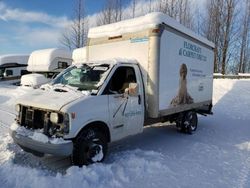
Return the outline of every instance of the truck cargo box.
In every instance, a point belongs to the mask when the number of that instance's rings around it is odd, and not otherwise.
[[[116,23],[90,29],[89,34],[89,43],[87,49],[87,56],[88,60],[98,60],[115,57],[136,59],[139,63],[142,69],[146,94],[147,107],[148,117],[155,118],[191,109],[207,106],[207,108],[211,107],[212,102],[213,68],[213,54],[214,44],[206,39],[198,35],[181,25],[176,21],[162,13],[151,13],[151,14],[130,20],[127,20]]]

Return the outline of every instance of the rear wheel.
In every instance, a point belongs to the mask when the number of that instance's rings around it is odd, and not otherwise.
[[[184,120],[184,116],[185,114],[184,113],[180,113],[178,116],[178,117],[176,121],[176,126],[178,130],[179,131],[184,133],[185,131],[185,129],[183,125]]]
[[[86,130],[85,130],[79,135],[75,141],[72,156],[72,162],[73,164],[81,167],[81,166],[90,164],[98,162],[102,162],[105,158],[107,151],[107,140],[105,135],[99,131],[91,128]]]
[[[191,111],[190,111],[186,113],[184,117],[184,121],[183,123],[187,133],[192,134],[195,130],[196,132],[198,120],[197,115],[195,112]]]
[[[187,111],[189,112],[181,113],[179,116],[176,121],[176,125],[179,131],[186,133],[191,134],[195,131],[196,131],[197,128],[198,120],[196,112],[192,111]]]

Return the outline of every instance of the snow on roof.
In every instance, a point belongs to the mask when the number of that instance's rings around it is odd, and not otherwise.
[[[203,37],[195,33],[178,22],[172,18],[163,13],[158,12],[154,12],[137,18],[131,19],[130,19],[118,22],[93,28],[90,29],[88,35],[89,38],[110,37],[124,34],[125,33],[129,33],[138,32],[147,29],[153,28],[158,25],[164,23],[169,26],[190,36],[191,37],[196,39],[208,45],[209,46],[214,47],[214,44]]]
[[[2,65],[8,63],[14,63],[23,64],[27,64],[29,57],[29,55],[19,54],[5,54],[7,55],[0,56],[0,65]]]
[[[32,52],[29,59],[28,64],[27,70],[30,71],[50,71],[56,69],[58,65],[58,61],[55,60],[60,59],[64,59],[65,61],[68,60],[70,66],[72,59],[72,55],[70,51],[63,49],[56,48],[52,48],[50,49],[37,50],[33,52]]]
[[[72,54],[73,64],[82,63],[86,61],[86,47],[82,47],[84,48],[78,48],[74,50]]]
[[[134,64],[139,63],[134,59],[118,58],[110,58],[112,59],[97,60],[82,62],[74,63],[77,65],[81,65],[82,63],[91,64],[108,64],[112,65],[122,63],[127,63],[132,64],[132,63]]]

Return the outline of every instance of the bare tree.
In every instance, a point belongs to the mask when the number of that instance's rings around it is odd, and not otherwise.
[[[229,54],[229,50],[232,39],[232,34],[233,36],[232,30],[235,23],[233,21],[235,17],[235,13],[236,1],[234,0],[207,0],[207,16],[205,20],[205,23],[206,27],[205,32],[207,38],[215,43],[214,58],[214,72],[220,72],[223,74],[227,73],[226,72],[226,67],[228,60],[229,62],[229,56],[231,59],[232,54]]]
[[[159,5],[160,7],[160,11],[170,16],[170,17],[174,17],[172,18],[177,19],[178,11],[177,0],[161,0]]]
[[[204,21],[204,16],[201,10],[197,7],[195,8],[194,17],[195,17],[194,22],[194,30],[197,34],[202,35],[204,35],[205,31],[204,33],[205,30],[204,29],[204,24],[203,19]]]
[[[248,47],[249,42],[250,18],[250,0],[246,0],[245,3],[245,12],[243,17],[242,26],[241,44],[240,53],[240,57],[238,73],[239,72],[245,73],[246,72],[247,64],[248,60],[249,62],[247,50],[249,50]]]
[[[75,3],[74,13],[74,17],[72,22],[69,27],[63,32],[60,40],[61,44],[67,47],[71,50],[75,48],[79,48],[85,46],[87,40],[88,22],[85,16],[84,5],[84,0],[76,0]]]
[[[230,37],[232,29],[233,22],[232,24],[234,13],[236,3],[235,0],[225,0],[224,12],[223,16],[224,20],[223,18],[225,24],[223,28],[223,39],[222,56],[222,60],[221,67],[222,65],[221,73],[224,74],[226,73],[226,69],[227,55],[230,41]]]
[[[135,14],[137,2],[137,0],[132,0],[132,18],[135,18]]]
[[[178,8],[178,9],[177,13],[178,11],[179,22],[187,27],[191,29],[193,29],[194,25],[193,27],[193,22],[191,10],[190,6],[191,4],[190,0],[179,0],[177,4]]]
[[[122,19],[122,0],[106,0],[105,5],[99,16],[97,21],[97,25],[103,25],[112,23],[123,20]]]
[[[152,0],[149,0],[149,12],[152,12]]]
[[[175,19],[181,23],[182,24],[191,29],[193,29],[193,23],[192,14],[190,6],[191,4],[191,0],[160,0],[158,4],[157,5],[156,10],[164,13]]]
[[[205,25],[205,35],[209,40],[213,41],[215,45],[214,54],[214,72],[219,72],[220,56],[220,39],[222,35],[221,32],[221,26],[222,24],[221,15],[223,4],[223,0],[207,0],[206,11],[207,9],[207,15],[204,21]]]

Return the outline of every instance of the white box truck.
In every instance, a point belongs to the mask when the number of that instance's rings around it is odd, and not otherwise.
[[[21,77],[21,84],[22,86],[26,86],[36,88],[40,87],[41,85],[49,82],[58,74],[72,64],[72,57],[71,52],[65,49],[55,48],[51,48],[49,49],[45,49],[33,51],[30,56],[28,62],[27,70],[33,74],[28,74]]]
[[[9,84],[15,84],[19,82],[20,82],[20,80],[21,76],[28,73],[27,68],[27,64],[29,56],[30,55],[18,54],[7,54],[9,55],[4,55],[0,56],[0,83]]]
[[[80,166],[86,164],[103,161],[107,152],[108,143],[119,140],[130,135],[141,133],[145,124],[161,121],[168,121],[175,122],[178,128],[184,132],[191,133],[197,129],[197,113],[204,114],[211,114],[212,104],[213,72],[213,43],[197,35],[162,13],[152,13],[145,16],[108,25],[90,29],[88,46],[86,48],[86,57],[88,61],[73,65],[57,76],[53,83],[53,87],[49,90],[36,90],[20,100],[16,106],[18,114],[16,121],[11,127],[11,134],[15,142],[27,151],[37,155],[47,154],[71,156],[73,164]]]

